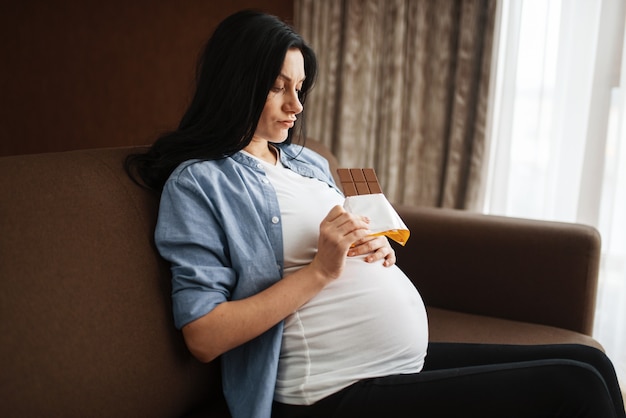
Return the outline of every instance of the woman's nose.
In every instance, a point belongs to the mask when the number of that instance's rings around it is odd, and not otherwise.
[[[286,100],[285,105],[286,110],[295,114],[301,113],[303,109],[303,106],[300,100],[298,92],[293,89],[288,95]]]

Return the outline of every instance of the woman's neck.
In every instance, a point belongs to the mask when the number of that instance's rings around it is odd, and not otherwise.
[[[254,156],[273,165],[277,164],[278,156],[277,151],[274,146],[265,140],[253,140],[244,149],[245,151]]]

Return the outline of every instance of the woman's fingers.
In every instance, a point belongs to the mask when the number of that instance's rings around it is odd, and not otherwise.
[[[388,239],[383,236],[371,236],[371,235],[363,238],[354,244],[352,248],[348,251],[348,256],[357,256],[367,254],[369,255],[364,260],[368,262],[373,262],[384,259],[383,265],[390,266],[396,263],[395,252],[389,243]]]
[[[334,206],[322,222],[320,227],[321,236],[336,242],[342,246],[346,246],[346,253],[349,246],[365,237],[369,232],[369,221],[367,218],[351,214],[340,206]]]

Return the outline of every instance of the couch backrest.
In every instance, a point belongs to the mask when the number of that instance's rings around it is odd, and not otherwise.
[[[0,158],[0,410],[8,416],[119,417],[158,416],[169,417],[178,416],[202,401],[222,402],[217,364],[202,365],[190,356],[179,332],[174,330],[171,319],[169,269],[154,250],[152,237],[157,210],[157,196],[133,184],[125,174],[121,163],[131,148],[118,148]]]

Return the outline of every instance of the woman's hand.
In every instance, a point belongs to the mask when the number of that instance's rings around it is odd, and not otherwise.
[[[385,236],[366,236],[354,244],[354,246],[348,251],[348,256],[356,256],[368,254],[365,258],[365,262],[374,262],[384,258],[383,265],[387,267],[394,265],[396,261],[395,253],[388,240]]]
[[[318,252],[309,267],[320,273],[321,277],[328,281],[336,279],[341,273],[344,267],[346,258],[353,243],[361,242],[370,233],[369,228],[369,221],[367,218],[349,213],[342,206],[335,206],[331,210],[320,224],[320,234],[318,242]]]

